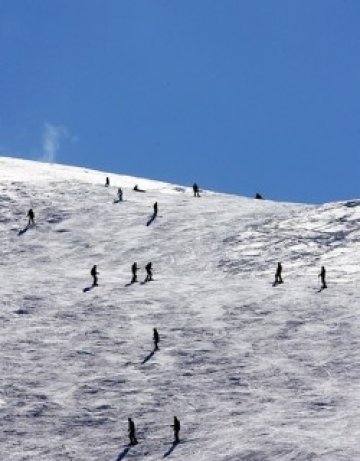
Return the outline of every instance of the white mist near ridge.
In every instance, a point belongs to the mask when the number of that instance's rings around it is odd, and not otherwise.
[[[191,188],[77,168],[0,157],[1,318],[0,353],[0,451],[2,460],[75,461],[157,460],[161,459],[202,461],[217,460],[360,460],[360,357],[359,284],[360,200],[316,206],[276,203],[203,191],[201,198],[193,198]],[[131,264],[138,262],[140,282],[145,276],[144,265],[152,260],[155,281],[127,286],[131,278]],[[139,444],[128,450],[127,417],[134,418]],[[90,268],[95,264],[99,267],[99,286],[85,293],[83,289],[91,285]],[[180,444],[173,446],[172,422],[175,414],[181,421]],[[277,262],[282,261],[284,285],[272,287]],[[326,266],[328,289],[318,293],[320,265]],[[37,226],[26,229],[26,212],[33,207]],[[156,327],[160,335],[159,349],[153,355],[152,328]],[[149,227],[145,225],[157,200],[160,214]],[[124,202],[115,204],[117,186],[124,190]],[[136,183],[148,192],[141,194],[131,190]],[[105,177],[110,176],[110,188],[104,188]]]

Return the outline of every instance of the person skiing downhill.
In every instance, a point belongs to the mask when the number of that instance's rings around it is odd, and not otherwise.
[[[193,185],[193,189],[194,197],[200,197],[199,188],[197,184],[198,183],[194,183]]]
[[[174,435],[174,443],[179,443],[179,437],[180,427],[180,423],[179,419],[175,416],[174,417],[174,424],[170,426],[173,427]]]
[[[156,327],[155,329],[154,327],[153,332],[154,349],[155,350],[159,350],[158,346],[159,340],[160,342],[160,337],[158,332]]]
[[[134,262],[131,267],[132,277],[131,283],[133,283],[137,282],[137,275],[138,267],[136,262]]]
[[[146,264],[145,269],[147,274],[145,279],[144,282],[152,281],[153,280],[152,275],[152,263],[150,262]]]
[[[105,186],[105,187],[109,187],[110,185],[110,181],[109,177],[106,177]]]
[[[327,287],[327,285],[325,279],[326,275],[326,271],[324,266],[321,266],[321,271],[319,275],[317,276],[321,278],[321,285],[322,283],[321,289],[326,289]]]
[[[128,427],[129,441],[129,445],[131,445],[132,446],[137,444],[138,442],[135,433],[135,425],[132,419],[129,416],[128,421]]]
[[[278,262],[278,263],[275,275],[275,280],[274,284],[276,285],[277,284],[283,283],[282,276],[282,266],[280,262]]]
[[[117,193],[119,202],[122,201],[123,201],[123,192],[121,188],[119,186]]]
[[[28,226],[33,225],[35,224],[34,220],[35,216],[34,211],[31,209],[29,209],[27,213],[27,217],[29,218],[28,222]]]
[[[97,265],[94,265],[91,270],[90,273],[93,278],[93,282],[92,286],[98,286],[98,277],[97,277],[99,273],[98,273],[97,269]]]

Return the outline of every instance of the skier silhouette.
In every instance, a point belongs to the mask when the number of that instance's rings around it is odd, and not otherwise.
[[[154,219],[157,215],[158,213],[158,204],[156,201],[153,206],[154,211],[153,214]]]
[[[109,187],[110,185],[110,181],[109,177],[106,177],[105,186],[105,187]]]
[[[133,189],[134,191],[141,192],[147,192],[144,190],[139,188],[137,184],[136,184]]]
[[[275,280],[274,285],[283,283],[282,276],[282,266],[280,262],[278,262],[278,263],[275,275]]]
[[[123,201],[123,192],[121,188],[119,186],[117,194],[118,195],[118,199],[119,201]]]
[[[131,267],[132,274],[132,278],[131,283],[133,283],[137,282],[137,275],[138,267],[136,262],[134,262]]]
[[[34,220],[35,216],[34,211],[31,209],[29,209],[27,213],[27,217],[29,218],[28,222],[28,226],[33,225],[35,224]]]
[[[321,277],[321,285],[322,283],[321,289],[323,289],[327,288],[327,285],[325,279],[326,275],[326,271],[324,266],[321,266],[321,271],[319,275],[317,276],[320,277]]]
[[[147,274],[145,279],[144,282],[152,281],[153,280],[152,275],[152,263],[150,262],[146,264],[145,269]]]
[[[128,427],[129,441],[129,445],[131,445],[132,446],[137,444],[138,442],[136,438],[135,431],[135,425],[132,419],[130,418],[128,418]]]
[[[200,197],[199,188],[197,184],[198,183],[194,183],[193,185],[193,189],[194,197]]]
[[[153,331],[154,350],[159,350],[158,346],[159,340],[160,342],[160,337],[158,332],[156,328],[154,328]]]
[[[98,277],[97,277],[99,273],[98,273],[97,269],[97,265],[94,265],[91,270],[90,273],[93,278],[93,285],[91,286],[98,286]]]
[[[180,427],[180,423],[179,419],[175,416],[174,417],[174,424],[170,426],[173,427],[174,435],[174,443],[179,443],[179,437]]]
[[[258,199],[263,199],[262,195],[258,193],[256,193],[255,198]]]

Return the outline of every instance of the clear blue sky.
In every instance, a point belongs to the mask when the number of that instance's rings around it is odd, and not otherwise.
[[[359,197],[360,115],[360,0],[0,0],[0,153],[35,159],[45,154],[60,162],[191,185],[196,180],[201,187],[249,196],[258,192],[271,199],[314,203]]]

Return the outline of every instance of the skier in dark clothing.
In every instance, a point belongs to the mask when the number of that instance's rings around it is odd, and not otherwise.
[[[98,273],[97,269],[97,265],[94,265],[91,270],[91,273],[90,271],[92,278],[93,276],[93,285],[91,286],[98,286],[98,277],[97,277],[99,273]]]
[[[29,217],[28,226],[33,225],[35,224],[34,220],[35,216],[34,211],[31,209],[29,209],[27,215],[28,219]]]
[[[137,184],[136,184],[133,189],[134,191],[141,192],[147,192],[144,190],[139,188]]]
[[[123,192],[121,188],[119,186],[117,194],[118,195],[118,199],[119,201],[123,201]]]
[[[175,416],[174,417],[174,424],[170,427],[173,427],[174,435],[174,443],[179,443],[179,437],[180,427],[180,423],[179,419]]]
[[[327,288],[327,285],[325,279],[326,275],[326,271],[324,266],[321,266],[321,271],[319,275],[317,276],[321,277],[321,285],[322,283],[321,289],[323,289]]]
[[[136,438],[135,431],[135,425],[131,418],[128,418],[128,427],[129,441],[129,445],[135,445],[138,443]]]
[[[135,261],[131,267],[132,274],[132,278],[131,283],[133,283],[137,282],[137,275],[138,267],[136,262]]]
[[[283,283],[282,276],[282,266],[280,262],[278,262],[278,263],[275,275],[275,280],[274,285]]]
[[[258,199],[263,199],[262,195],[258,193],[256,193],[255,198]]]
[[[194,197],[200,197],[199,188],[197,184],[198,183],[194,183],[193,185],[193,189]]]
[[[157,215],[158,213],[158,204],[156,201],[153,206],[154,210],[153,215],[154,219]]]
[[[152,263],[150,262],[146,264],[145,269],[147,274],[144,282],[152,281],[153,280],[152,275]]]
[[[110,181],[109,177],[106,177],[105,187],[109,187],[110,185]]]
[[[158,344],[160,340],[160,337],[158,332],[156,328],[154,328],[153,331],[154,350],[158,350],[159,348],[158,349]]]

